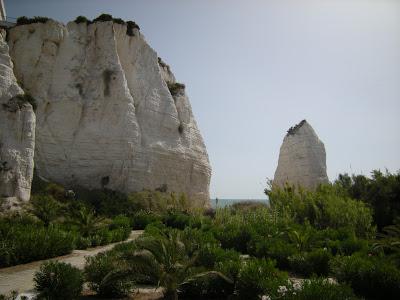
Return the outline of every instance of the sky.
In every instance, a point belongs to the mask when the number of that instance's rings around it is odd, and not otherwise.
[[[212,168],[210,193],[212,198],[262,199],[267,178],[272,179],[278,162],[279,149],[287,129],[303,119],[307,119],[325,145],[327,156],[327,170],[331,181],[341,172],[369,175],[374,168],[394,172],[400,170],[400,2],[396,0],[224,0],[49,0],[5,0],[8,17],[45,15],[63,22],[73,21],[77,15],[93,18],[104,12],[138,23],[148,42],[171,67],[178,81],[185,83],[194,114],[206,144]]]

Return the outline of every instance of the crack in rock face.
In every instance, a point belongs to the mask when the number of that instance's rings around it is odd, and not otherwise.
[[[283,187],[287,184],[298,186],[308,189],[315,189],[319,184],[328,182],[326,167],[326,154],[324,145],[320,140],[311,126],[305,119],[298,124],[288,130],[280,149],[278,166],[275,172],[273,183],[274,186]]]
[[[195,120],[185,89],[181,89],[179,93],[172,95],[167,86],[176,85],[175,77],[168,66],[158,58],[157,54],[147,43],[137,27],[132,27],[128,30],[126,24],[118,24],[111,21],[88,23],[71,22],[66,25],[50,20],[46,22],[16,26],[8,31],[9,54],[14,62],[13,70],[16,78],[36,101],[36,132],[34,162],[39,176],[69,187],[79,186],[90,189],[108,188],[126,193],[167,186],[168,192],[186,193],[196,207],[209,206],[209,186],[211,169],[205,145]]]

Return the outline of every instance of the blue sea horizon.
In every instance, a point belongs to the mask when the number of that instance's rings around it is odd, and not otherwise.
[[[218,204],[217,206],[216,203],[216,199],[214,198],[212,199],[210,199],[211,206],[212,208],[216,208],[218,206],[218,208],[221,208],[232,205],[239,202],[249,202],[247,201],[254,202],[258,202],[266,204],[270,203],[268,199],[222,199],[218,198]]]

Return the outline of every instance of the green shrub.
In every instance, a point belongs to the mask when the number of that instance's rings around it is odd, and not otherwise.
[[[287,284],[287,275],[276,269],[274,264],[271,260],[257,259],[251,259],[243,263],[238,275],[235,289],[237,294],[240,299],[258,299],[262,295],[269,295],[272,297],[276,295],[279,287]]]
[[[116,256],[116,253],[112,251],[107,251],[109,252],[100,253],[92,257],[87,257],[84,269],[85,278],[91,289],[95,291],[99,296],[106,297],[121,297],[128,294],[132,287],[131,278],[128,277],[112,276],[119,273],[123,266]]]
[[[328,280],[320,278],[322,279],[317,279],[305,280],[302,285],[301,289],[293,289],[284,296],[283,299],[288,300],[322,300],[320,299],[329,300],[354,300],[358,299],[354,294],[351,288],[345,285],[332,284]]]
[[[355,199],[359,199],[368,204],[373,208],[374,213],[373,215],[374,221],[378,228],[378,230],[382,230],[386,226],[394,224],[395,220],[400,214],[400,203],[398,200],[400,197],[400,172],[394,173],[390,173],[387,171],[384,173],[378,170],[373,170],[370,178],[363,175],[352,175],[351,177],[347,174],[340,174],[334,184],[341,189],[349,196]]]
[[[341,257],[337,257],[332,260],[331,267],[333,273],[339,282],[349,284],[358,295],[366,297],[369,299],[397,299],[400,292],[400,270],[395,267],[392,263],[382,258],[366,257],[354,254],[356,255]]]
[[[152,223],[160,222],[161,221],[161,217],[153,213],[141,210],[133,214],[131,221],[131,225],[133,229],[138,230],[142,230],[146,228],[146,226]]]
[[[36,23],[45,23],[50,19],[46,17],[44,17],[36,16],[32,18],[28,18],[24,16],[17,18],[17,22],[16,24],[17,26],[22,25],[24,25]]]
[[[215,244],[206,244],[201,247],[198,251],[196,259],[196,265],[205,267],[211,269],[219,262],[230,261],[240,261],[239,255],[240,254],[233,250],[228,250],[222,249],[219,245]]]
[[[198,274],[188,279],[179,286],[179,297],[185,299],[221,299],[233,294],[234,287],[234,283],[232,280],[221,273],[214,271],[210,271],[204,273]]]
[[[73,21],[78,24],[83,23],[89,24],[91,22],[84,16],[79,16]]]
[[[187,214],[180,212],[169,211],[166,215],[163,216],[163,222],[166,226],[183,230],[184,228],[189,226],[190,224],[191,217]]]
[[[185,85],[181,83],[168,83],[168,88],[172,96],[176,96],[180,93],[185,89]]]
[[[134,29],[140,30],[140,27],[133,21],[129,21],[125,22],[127,23],[127,32],[126,32],[128,36],[132,36],[136,35],[134,33]]]
[[[282,269],[288,269],[290,265],[289,262],[289,257],[298,253],[297,248],[292,244],[287,242],[281,238],[271,238],[269,239],[261,236],[257,236],[252,238],[248,245],[248,253],[256,257],[263,258],[268,258],[276,260],[278,267]]]
[[[32,206],[31,213],[35,215],[39,219],[43,222],[46,227],[53,221],[57,218],[60,211],[60,204],[51,196],[41,195],[33,196],[30,202]]]
[[[375,229],[372,225],[372,210],[364,203],[344,196],[342,192],[332,185],[322,185],[315,191],[305,191],[300,188],[286,187],[283,189],[275,188],[270,191],[269,195],[271,206],[282,214],[287,214],[294,218],[298,223],[302,224],[307,221],[316,228],[321,229],[332,228],[336,229],[344,227],[348,227],[354,231],[357,237],[372,238],[375,233]]]
[[[0,267],[4,267],[58,256],[70,253],[74,247],[74,243],[77,237],[74,233],[61,230],[59,227],[53,226],[49,226],[48,228],[38,225],[26,225],[14,223],[8,223],[4,222],[0,222],[0,250],[3,254],[0,258]]]
[[[38,293],[38,299],[48,299],[69,300],[76,299],[79,297],[82,290],[83,280],[82,274],[80,270],[66,263],[50,261],[42,264],[39,271],[35,273],[34,279],[35,285],[35,289]]]
[[[221,242],[221,246],[226,249],[234,249],[242,253],[247,253],[247,245],[251,238],[251,233],[249,227],[243,224],[237,223],[236,224],[232,222],[232,223],[226,225],[223,229],[216,227],[213,228],[215,237]]]
[[[102,22],[113,21],[113,17],[109,14],[102,14],[100,15],[92,21],[95,22]]]
[[[332,257],[329,251],[322,249],[316,249],[309,252],[301,253],[289,257],[290,266],[293,271],[299,274],[307,276],[313,275],[328,275],[329,271],[329,262]]]

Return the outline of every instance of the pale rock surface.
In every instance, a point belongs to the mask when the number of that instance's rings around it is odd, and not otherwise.
[[[0,28],[0,198],[3,199],[1,204],[2,208],[12,209],[12,205],[18,206],[18,202],[29,200],[34,163],[33,158],[34,154],[35,136],[35,116],[31,104],[23,102],[16,97],[25,93],[18,84],[13,72],[13,65],[9,55],[9,49],[5,40],[6,36],[6,32]]]
[[[297,125],[289,130],[284,139],[280,151],[278,164],[273,181],[273,185],[282,187],[287,183],[293,185],[299,185],[308,189],[313,189],[320,184],[328,182],[326,167],[326,154],[324,145],[320,140],[313,129],[308,122],[304,120]]]
[[[70,22],[66,25],[50,20],[44,24],[40,23],[18,26],[11,29],[9,33],[10,54],[14,62],[15,75],[25,88],[38,101],[36,132],[35,165],[40,176],[67,186],[81,186],[91,189],[105,187],[127,193],[144,189],[155,189],[167,183],[168,191],[185,192],[193,201],[193,206],[208,206],[211,170],[205,146],[193,115],[190,104],[184,90],[172,97],[166,82],[175,83],[175,78],[168,68],[159,64],[157,54],[146,42],[140,31],[134,28],[134,36],[128,36],[126,26],[109,22],[98,22],[91,24]]]

